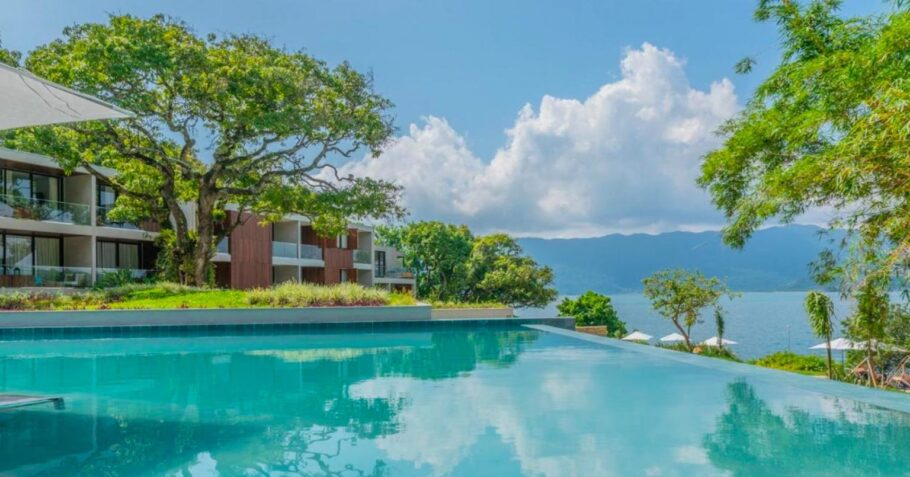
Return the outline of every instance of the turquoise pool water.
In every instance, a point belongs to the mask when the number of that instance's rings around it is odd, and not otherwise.
[[[326,333],[0,342],[0,391],[63,394],[68,408],[57,412],[49,406],[0,413],[0,475],[185,476],[335,475],[340,476],[473,476],[907,475],[910,470],[910,414],[900,411],[905,395],[852,389],[815,380],[630,345],[614,346],[528,328],[492,328],[476,330]],[[881,398],[882,406],[857,397]]]

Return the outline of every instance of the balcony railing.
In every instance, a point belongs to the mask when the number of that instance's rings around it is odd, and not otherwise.
[[[96,271],[96,283],[102,282],[106,276],[115,275],[122,275],[125,280],[139,282],[151,276],[153,272],[152,270],[144,269],[114,268],[98,268]],[[117,281],[122,281],[119,276]]]
[[[7,217],[32,220],[57,222],[84,225],[90,225],[90,205],[28,198],[16,195],[0,194],[0,217]]]
[[[229,250],[229,238],[227,237],[223,237],[218,243],[216,247],[216,251],[219,253],[223,253],[227,254],[230,253]]]
[[[115,206],[96,206],[96,225],[100,226],[113,227],[127,229],[140,229],[137,225],[131,222],[125,221],[116,221],[112,220],[107,217],[108,214]]]
[[[368,250],[355,249],[353,252],[353,259],[354,263],[367,264],[372,263],[372,257],[370,251]]]
[[[299,258],[305,259],[322,260],[323,258],[322,248],[315,245],[305,244],[301,244],[299,247]]]
[[[298,249],[297,245],[291,242],[272,241],[272,257],[297,258]]]
[[[386,269],[376,269],[374,275],[377,278],[391,278],[410,279],[415,278],[412,271],[401,268],[388,268]]]
[[[91,268],[85,267],[39,266],[26,266],[11,265],[0,267],[0,287],[86,287],[91,285]]]

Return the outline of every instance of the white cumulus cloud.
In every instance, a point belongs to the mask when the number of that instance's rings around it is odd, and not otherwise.
[[[647,44],[627,52],[621,64],[621,76],[584,100],[543,97],[537,107],[525,105],[506,134],[506,142],[488,162],[473,154],[463,137],[442,118],[429,116],[421,125],[411,124],[406,135],[396,139],[377,160],[367,158],[344,165],[342,172],[392,180],[405,187],[404,201],[414,219],[434,219],[467,224],[481,232],[504,231],[520,235],[553,237],[590,236],[613,232],[653,232],[715,228],[723,222],[704,192],[694,184],[702,155],[720,143],[713,131],[740,108],[731,82],[725,78],[712,84],[706,92],[692,87],[685,74],[684,62],[671,51]]]

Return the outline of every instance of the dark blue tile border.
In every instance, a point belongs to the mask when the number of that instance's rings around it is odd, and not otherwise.
[[[118,338],[141,337],[251,335],[338,332],[388,333],[406,331],[450,331],[468,329],[514,327],[525,325],[546,325],[558,328],[574,330],[574,320],[566,318],[505,318],[501,319],[455,319],[412,321],[343,322],[311,322],[266,324],[256,323],[237,325],[187,325],[183,326],[161,325],[107,327],[59,327],[37,328],[0,328],[0,340],[67,339]]]

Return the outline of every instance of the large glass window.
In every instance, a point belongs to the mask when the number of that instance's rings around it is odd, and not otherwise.
[[[61,248],[61,242],[59,238],[55,237],[35,237],[34,247],[35,259],[35,265],[41,267],[58,267],[62,265]]]
[[[117,244],[114,242],[110,242],[98,241],[96,245],[96,265],[100,268],[117,268]]]
[[[123,269],[140,269],[141,258],[139,244],[133,243],[102,241],[96,242],[96,265],[99,268],[112,269],[118,268]]]
[[[21,171],[10,170],[6,170],[6,193],[13,197],[26,199],[32,197],[31,177],[30,173]]]
[[[130,243],[120,243],[118,246],[118,268],[139,269],[139,248],[138,244]]]
[[[116,193],[114,189],[110,185],[98,184],[98,206],[100,207],[109,208],[113,207],[116,200]]]
[[[6,261],[5,265],[7,274],[18,275],[30,275],[32,271],[33,256],[32,255],[32,237],[28,236],[6,235]]]
[[[38,200],[43,201],[59,202],[61,200],[60,193],[60,183],[59,178],[56,177],[34,174],[32,182],[32,189],[33,197]]]

